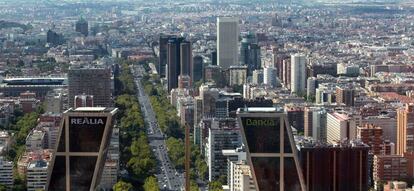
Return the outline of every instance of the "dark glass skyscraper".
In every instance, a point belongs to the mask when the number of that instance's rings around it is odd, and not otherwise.
[[[194,83],[202,79],[203,77],[204,68],[203,63],[203,57],[198,55],[197,55],[193,57],[193,77],[192,75],[193,79],[192,78],[193,83]]]
[[[185,41],[183,37],[171,37],[168,42],[167,47],[167,62],[168,70],[167,68],[168,93],[173,89],[178,87],[178,78],[181,74],[188,75],[191,80],[192,56],[192,51],[191,42]]]
[[[193,67],[192,52],[192,47],[191,42],[187,41],[183,41],[180,45],[180,75],[186,75],[190,77],[191,80],[192,78],[193,73],[192,69]]]
[[[180,62],[181,61],[180,56],[181,56],[180,51],[180,46],[181,42],[185,39],[176,37],[173,37],[169,39],[167,46],[167,65],[168,69],[167,74],[168,88],[168,92],[170,92],[172,88],[173,89],[178,87],[178,77],[180,73],[181,69]]]
[[[251,33],[249,33],[242,39],[240,49],[240,61],[241,65],[249,66],[248,67],[248,75],[251,76],[253,71],[253,70],[260,69],[261,65],[260,50],[260,48],[257,42],[255,35]]]
[[[112,132],[113,124],[113,116],[117,113],[117,109],[100,107],[82,107],[75,109],[70,109],[63,114],[63,122],[58,134],[57,147],[51,161],[51,168],[49,172],[46,190],[56,191],[67,190],[75,190],[79,191],[96,190],[99,184]]]
[[[75,27],[75,31],[80,33],[84,35],[84,36],[88,36],[89,31],[88,26],[88,22],[83,18],[82,18],[76,22]]]
[[[242,127],[242,135],[243,141],[247,147],[247,161],[251,168],[256,186],[259,190],[272,191],[288,191],[305,190],[305,185],[297,154],[297,152],[292,133],[286,114],[281,110],[271,107],[269,108],[240,108],[237,113],[239,123]]]
[[[161,77],[165,77],[166,75],[167,57],[168,53],[168,43],[169,39],[173,36],[169,35],[162,34],[160,35],[159,44],[159,59],[158,72],[160,76]]]

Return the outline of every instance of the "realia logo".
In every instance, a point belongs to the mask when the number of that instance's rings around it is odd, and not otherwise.
[[[86,117],[82,118],[71,118],[70,122],[71,124],[80,125],[103,125],[104,123],[102,119],[100,118],[91,118]]]

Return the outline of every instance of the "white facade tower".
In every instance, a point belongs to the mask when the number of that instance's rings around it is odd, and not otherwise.
[[[295,55],[291,55],[291,92],[294,93],[304,95],[306,88],[306,79],[307,81],[306,72],[306,59],[305,55],[301,54],[293,54]]]
[[[217,57],[218,65],[224,69],[228,69],[231,66],[238,65],[238,51],[239,29],[239,24],[238,26],[239,18],[222,17],[217,18]]]

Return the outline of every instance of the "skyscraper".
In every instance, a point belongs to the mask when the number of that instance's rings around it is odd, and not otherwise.
[[[322,107],[305,107],[304,114],[304,135],[307,137],[311,137],[315,140],[326,141],[327,125],[327,111]]]
[[[350,116],[346,114],[336,112],[332,112],[327,114],[327,136],[326,138],[327,142],[331,143],[335,143],[339,141],[347,139],[347,140],[351,140],[356,138],[356,123],[354,119]]]
[[[181,43],[184,39],[181,37],[173,37],[169,39],[167,46],[167,62],[168,70],[167,74],[168,88],[168,92],[170,92],[172,88],[173,89],[178,87],[178,76],[180,75],[181,69],[181,63],[180,65],[181,60],[180,56],[181,56],[180,52],[181,48],[180,45]]]
[[[84,94],[93,96],[93,105],[95,106],[108,107],[112,106],[111,91],[111,69],[107,68],[84,68],[80,67],[76,68],[74,67],[69,70],[68,75],[68,88],[69,90],[68,95],[69,103],[69,107],[74,107],[75,96]]]
[[[291,55],[291,92],[294,93],[302,95],[305,93],[306,79],[307,81],[306,74],[306,58],[304,55],[300,54],[293,54],[295,55]]]
[[[194,83],[202,79],[203,77],[204,66],[203,63],[203,57],[199,55],[197,55],[193,57],[193,62],[192,75],[192,79],[193,83]]]
[[[308,100],[313,97],[314,99],[315,97],[317,84],[317,80],[316,77],[309,77],[307,80],[307,96]]]
[[[168,43],[169,39],[173,36],[170,35],[160,34],[159,43],[159,59],[158,72],[160,76],[161,77],[165,77],[166,75],[167,57],[168,53]]]
[[[217,56],[218,65],[224,69],[228,69],[231,65],[238,65],[238,49],[239,31],[238,18],[222,17],[217,18],[217,50],[218,58]]]
[[[211,65],[216,66],[217,64],[217,51],[215,50],[211,52]]]
[[[96,190],[101,178],[108,149],[114,121],[113,116],[117,113],[117,109],[100,107],[81,107],[76,109],[70,109],[63,114],[63,122],[58,135],[58,142],[56,152],[53,156],[50,163],[52,168],[49,172],[47,180],[46,190],[56,191],[59,190]]]
[[[411,138],[409,138],[414,136],[414,105],[412,104],[408,104],[403,108],[401,108],[397,110],[397,135],[396,154],[401,155],[407,152],[413,153],[414,151],[414,140]]]
[[[84,35],[84,36],[88,36],[89,31],[88,26],[88,22],[83,18],[82,18],[76,22],[75,27],[75,31],[80,33]]]
[[[192,51],[192,47],[191,42],[187,41],[183,41],[180,45],[180,75],[185,76],[189,76],[190,78],[190,85],[191,83],[191,82],[193,74],[192,67],[193,69]]]
[[[272,87],[278,86],[277,85],[277,73],[276,68],[269,67],[265,67],[267,68],[264,68],[263,73],[263,83]]]
[[[257,69],[260,69],[261,66],[260,49],[255,36],[253,33],[249,33],[245,36],[244,36],[241,42],[240,51],[240,64],[248,67],[248,76],[251,76],[253,71]]]
[[[260,190],[305,190],[305,184],[298,158],[297,152],[292,133],[286,114],[281,109],[275,108],[240,108],[237,113],[239,123],[242,127],[242,138],[244,143],[247,147],[247,161],[251,168],[253,173],[253,177],[256,187]]]

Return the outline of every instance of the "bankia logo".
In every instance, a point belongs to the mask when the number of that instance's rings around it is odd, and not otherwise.
[[[73,125],[102,125],[104,124],[104,120],[103,118],[87,117],[72,117],[70,120],[70,124]]]
[[[247,126],[274,126],[275,124],[275,120],[273,119],[266,119],[262,118],[258,119],[251,118],[247,118],[245,123],[246,123]]]

